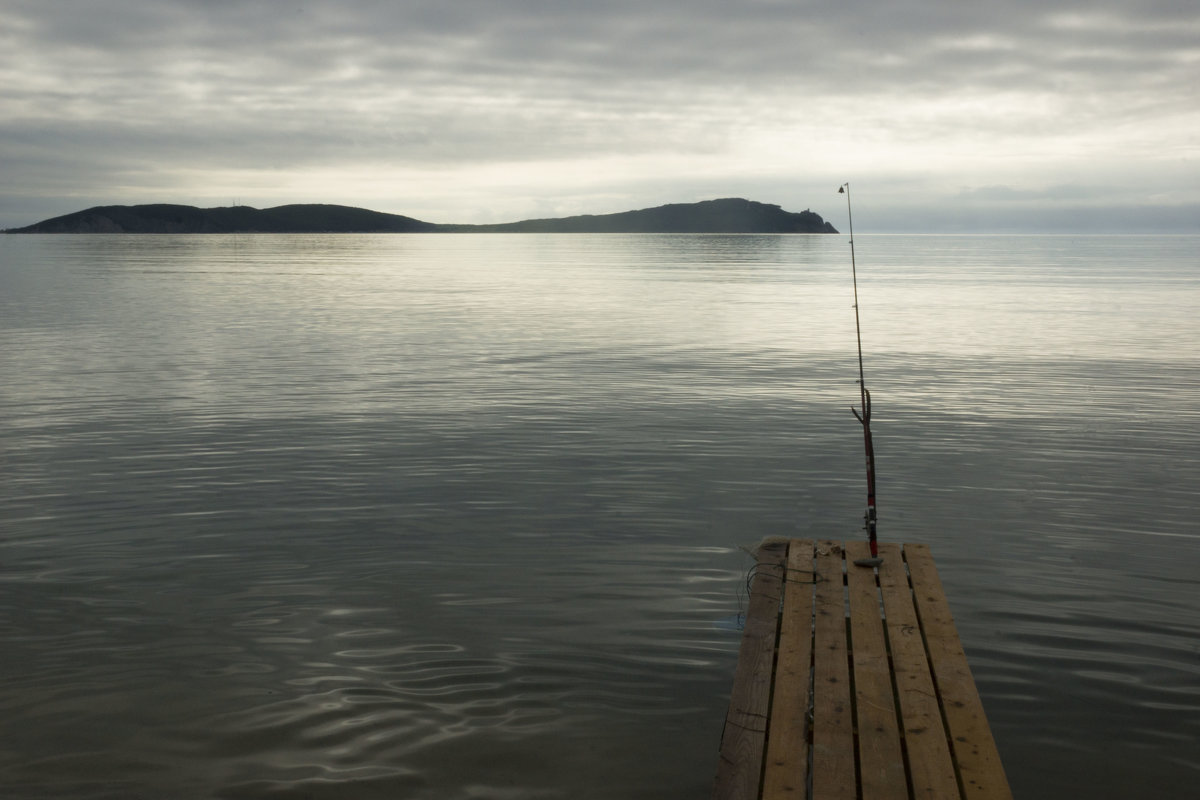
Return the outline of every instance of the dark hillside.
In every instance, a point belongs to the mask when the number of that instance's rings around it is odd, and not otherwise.
[[[434,230],[437,226],[407,217],[336,205],[288,205],[262,210],[244,206],[201,209],[190,206],[163,205],[101,206],[46,220],[24,228],[8,231],[14,233],[224,233],[421,232]]]
[[[723,199],[686,204],[677,204],[604,215],[588,215],[491,225],[434,224],[403,216],[338,205],[318,204],[292,204],[261,210],[246,206],[208,208],[163,204],[127,206],[99,206],[6,232],[13,233],[402,233],[431,232],[654,233],[837,233],[831,225],[811,211],[785,212],[780,206],[739,199]]]
[[[738,198],[730,198],[686,204],[671,204],[653,208],[602,215],[585,215],[554,219],[529,220],[513,223],[483,226],[447,226],[465,231],[474,230],[494,232],[585,233],[837,233],[834,228],[812,211],[787,212],[777,205],[766,204]]]

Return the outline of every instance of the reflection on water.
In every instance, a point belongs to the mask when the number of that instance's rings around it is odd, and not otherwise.
[[[0,495],[0,787],[6,797],[699,798],[708,793],[738,638],[723,622],[738,611],[748,558],[737,548],[769,535],[856,537],[863,498],[852,310],[845,237],[799,236],[9,236],[0,242],[0,454],[6,479]],[[882,537],[931,543],[1018,797],[1136,797],[1151,773],[1162,796],[1187,796],[1200,772],[1200,613],[1196,609],[1195,485],[1200,474],[1200,365],[1192,352],[1200,279],[1196,237],[858,237],[866,374],[874,395]]]

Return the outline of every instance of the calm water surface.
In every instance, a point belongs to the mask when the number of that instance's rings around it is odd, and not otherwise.
[[[858,398],[848,247],[844,236],[7,236],[0,241],[0,793],[7,798],[698,798],[708,796],[738,640],[727,621],[742,607],[746,553],[762,536],[858,537],[864,496],[860,429],[847,408]],[[874,397],[881,537],[931,543],[1014,789],[1021,798],[1193,797],[1200,777],[1200,536],[1195,522],[1200,471],[1200,237],[858,237],[866,374]]]

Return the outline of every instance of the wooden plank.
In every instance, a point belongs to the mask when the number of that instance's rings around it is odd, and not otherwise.
[[[907,782],[899,732],[891,672],[886,644],[875,569],[853,566],[853,560],[870,557],[869,544],[864,541],[846,543],[848,597],[850,610],[850,632],[856,705],[861,800],[900,800],[908,798]]]
[[[775,542],[762,546],[756,555],[757,561],[727,716],[723,732],[713,796],[715,800],[750,800],[757,798],[760,790],[779,613],[786,542]]]
[[[781,800],[785,798],[803,798],[807,797],[809,747],[808,742],[808,714],[811,701],[811,679],[813,632],[813,591],[814,549],[812,540],[793,540],[789,546],[787,578],[784,589],[783,615],[780,630],[774,689],[767,742],[767,753],[762,796],[763,800]]]
[[[939,577],[928,546],[909,544],[903,548],[911,577],[915,602],[933,674],[942,705],[951,745],[963,790],[963,797],[969,800],[1011,800],[1012,794]]]
[[[961,797],[937,698],[912,597],[906,567],[898,543],[879,546],[879,551],[884,560],[878,571],[887,623],[888,642],[892,658],[913,797],[918,799],[941,800]]]
[[[813,755],[812,774],[813,800],[853,800],[856,796],[852,708],[846,636],[844,581],[842,550],[839,543],[824,541],[818,544],[815,556],[813,706]]]

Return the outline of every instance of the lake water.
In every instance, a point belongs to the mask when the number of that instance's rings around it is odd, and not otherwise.
[[[765,535],[858,538],[865,495],[860,428],[848,409],[858,398],[849,250],[845,236],[248,235],[244,236],[0,236],[0,794],[6,798],[327,798],[697,800],[708,796],[736,654],[749,548]],[[1200,354],[1200,237],[859,236],[856,242],[867,384],[873,393],[881,539],[930,543],[1017,797],[1194,797],[1200,777]]]

